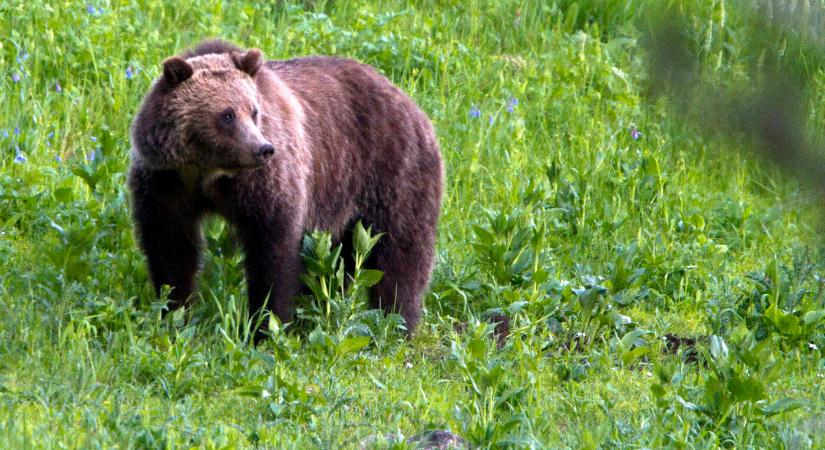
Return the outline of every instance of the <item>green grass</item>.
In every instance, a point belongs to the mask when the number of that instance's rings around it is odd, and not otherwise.
[[[644,2],[576,1],[433,1],[257,3],[195,1],[178,4],[154,0],[94,3],[103,13],[89,14],[84,4],[13,0],[0,7],[0,253],[0,448],[236,448],[357,448],[361,443],[402,449],[408,444],[384,442],[395,432],[408,437],[430,429],[449,429],[481,448],[712,448],[716,447],[821,448],[825,445],[825,321],[815,312],[824,309],[818,201],[782,172],[762,165],[734,139],[716,135],[672,115],[666,101],[647,98],[641,27],[651,6]],[[409,93],[433,120],[445,159],[447,182],[438,243],[438,259],[421,329],[407,342],[394,324],[361,308],[359,295],[304,300],[303,328],[278,332],[256,348],[250,344],[240,255],[224,223],[211,220],[205,231],[209,243],[198,303],[187,322],[179,313],[162,319],[132,234],[125,178],[129,151],[128,125],[164,58],[209,36],[221,36],[246,47],[259,47],[271,59],[323,53],[351,56],[373,65]],[[691,11],[701,53],[719,73],[747,80],[750,55],[735,44],[749,31],[728,2],[706,0]],[[486,317],[503,310],[512,318],[510,340],[498,350]],[[698,364],[684,352],[668,353],[663,338],[667,334],[697,338]],[[811,128],[822,128],[825,108],[821,101],[810,103]],[[815,85],[822,86],[824,72],[812,72]]]

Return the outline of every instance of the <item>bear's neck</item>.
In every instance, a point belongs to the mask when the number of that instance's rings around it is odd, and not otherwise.
[[[187,191],[193,194],[211,197],[213,193],[215,183],[220,179],[225,178],[233,178],[237,171],[225,169],[205,169],[193,167],[184,167],[179,170],[179,174]]]

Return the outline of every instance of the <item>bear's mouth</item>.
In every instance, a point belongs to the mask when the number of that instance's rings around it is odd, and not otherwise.
[[[247,161],[242,161],[234,170],[252,169],[259,168],[265,166],[271,158],[271,157],[262,158],[262,157],[255,155]]]
[[[234,169],[253,169],[265,166],[273,157],[275,153],[274,146],[265,141],[263,144],[256,145],[254,150],[244,152],[236,162],[237,166]]]

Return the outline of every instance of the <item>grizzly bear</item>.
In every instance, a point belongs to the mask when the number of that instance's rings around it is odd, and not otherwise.
[[[171,286],[170,308],[186,305],[196,288],[203,241],[200,225],[205,215],[218,214],[235,227],[244,251],[250,313],[267,306],[284,322],[292,320],[292,299],[301,293],[301,241],[305,231],[328,230],[336,242],[341,242],[357,221],[383,233],[366,266],[383,271],[383,278],[370,291],[371,306],[402,314],[410,333],[420,320],[422,296],[431,275],[443,184],[443,165],[434,130],[427,117],[408,96],[370,66],[346,58],[318,56],[266,62],[258,49],[243,50],[223,41],[205,41],[194,49],[164,60],[163,71],[146,96],[131,128],[132,148],[129,182],[137,240],[147,260],[150,277],[159,295],[162,285]]]

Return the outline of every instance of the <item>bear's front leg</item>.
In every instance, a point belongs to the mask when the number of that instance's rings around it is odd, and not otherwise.
[[[245,262],[249,301],[249,312],[251,316],[266,307],[273,311],[283,323],[291,321],[293,310],[293,298],[300,294],[300,275],[302,268],[300,253],[301,232],[299,228],[272,224],[264,228],[257,224],[241,228],[246,255]]]
[[[149,273],[157,294],[160,295],[163,284],[172,287],[169,297],[171,310],[185,305],[196,288],[196,276],[200,266],[202,242],[203,238],[200,231],[200,214],[183,194],[183,189],[179,178],[174,172],[134,171],[129,178],[132,188],[133,213],[138,242],[147,260]]]

